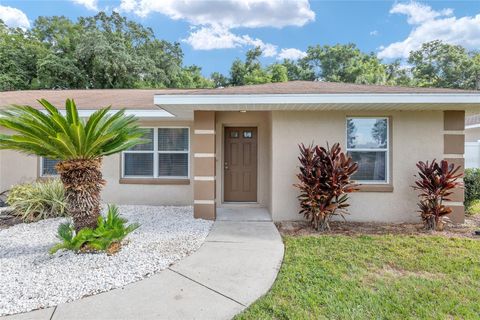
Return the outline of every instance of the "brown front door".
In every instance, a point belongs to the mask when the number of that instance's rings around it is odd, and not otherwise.
[[[224,202],[257,202],[257,128],[253,127],[225,127],[224,165]]]

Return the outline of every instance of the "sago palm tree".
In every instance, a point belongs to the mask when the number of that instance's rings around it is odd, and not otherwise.
[[[101,169],[102,157],[117,153],[143,142],[141,129],[137,125],[137,119],[132,116],[126,116],[123,110],[110,114],[110,107],[100,109],[92,114],[87,120],[80,118],[74,100],[66,99],[66,111],[64,115],[55,107],[46,100],[42,99],[38,102],[46,109],[45,113],[30,106],[13,106],[0,112],[0,125],[13,131],[13,134],[0,134],[0,149],[10,149],[33,155],[59,160],[56,168],[64,185],[68,212],[71,216],[76,230],[78,231],[84,228],[95,228],[100,214],[100,192],[105,182],[102,177]]]

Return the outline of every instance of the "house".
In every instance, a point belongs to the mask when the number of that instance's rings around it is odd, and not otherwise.
[[[338,141],[360,165],[355,178],[361,184],[360,191],[352,194],[349,221],[418,222],[417,193],[411,189],[416,171],[415,163],[420,160],[444,159],[464,167],[464,137],[465,115],[480,109],[480,93],[471,91],[295,81],[293,82],[212,89],[100,90],[22,91],[0,93],[0,106],[15,104],[27,104],[39,107],[34,99],[45,98],[57,106],[62,106],[67,98],[74,98],[81,111],[81,116],[88,116],[97,108],[109,105],[114,109],[126,108],[127,113],[137,115],[152,142],[104,159],[103,173],[107,183],[103,193],[103,201],[124,204],[175,205],[194,205],[194,215],[199,218],[216,219],[216,208],[232,206],[255,206],[268,208],[273,220],[299,220],[297,190],[293,187],[298,169],[298,143],[332,144]],[[0,154],[0,187],[7,190],[12,184],[55,174],[54,161],[3,150]],[[462,222],[464,218],[463,192],[460,188],[454,194],[449,205],[453,208],[452,221]]]

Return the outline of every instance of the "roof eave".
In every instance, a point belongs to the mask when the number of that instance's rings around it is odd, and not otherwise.
[[[383,104],[434,104],[438,103],[443,104],[480,104],[480,94],[470,93],[404,93],[398,94],[392,93],[386,94],[374,93],[376,94],[366,93],[346,94],[238,94],[230,95],[226,94],[212,95],[168,95],[158,94],[154,96],[154,104],[159,106],[166,105],[250,105],[266,105],[279,104],[283,105],[294,104]]]

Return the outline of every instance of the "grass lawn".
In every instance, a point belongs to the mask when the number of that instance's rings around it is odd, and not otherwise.
[[[286,250],[283,264],[277,279],[270,292],[234,319],[480,319],[480,241],[471,239],[428,236],[383,235],[379,236],[360,236],[327,235],[323,236],[284,236]]]

